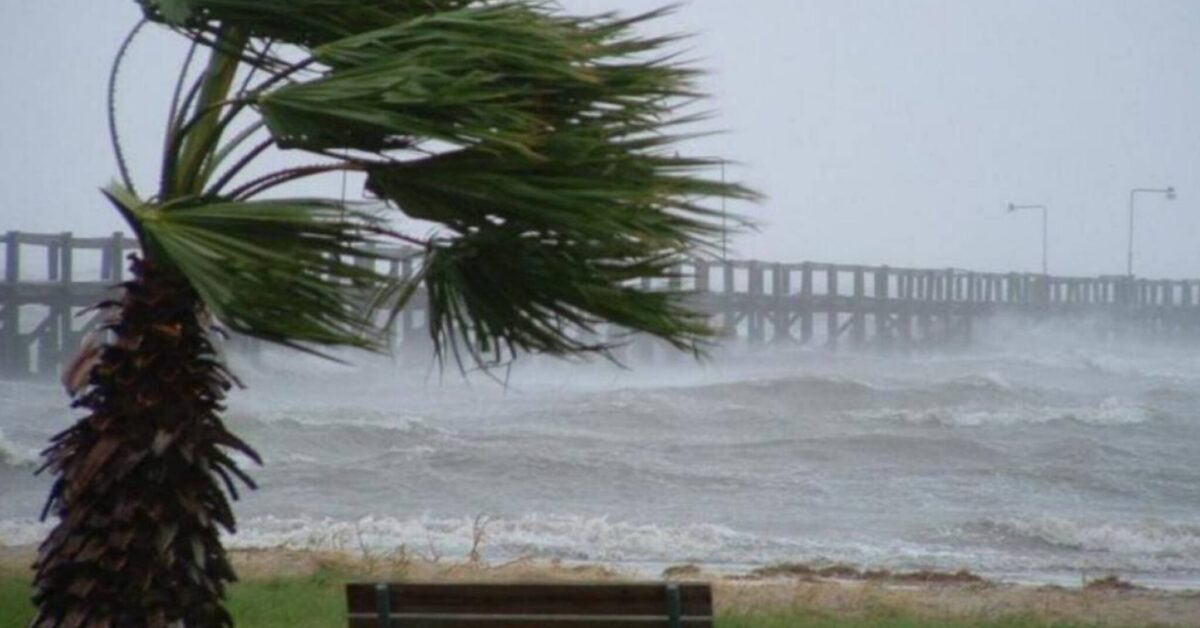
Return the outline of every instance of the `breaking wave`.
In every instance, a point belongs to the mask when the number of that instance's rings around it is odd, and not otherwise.
[[[1069,406],[1030,406],[1018,405],[1010,407],[989,407],[976,405],[917,408],[887,408],[875,409],[849,414],[851,418],[862,420],[889,421],[915,425],[959,427],[1012,426],[1063,423],[1075,423],[1094,426],[1127,426],[1175,418],[1171,413],[1150,405],[1113,397],[1108,397],[1098,402],[1085,405]]]
[[[19,447],[5,438],[3,431],[0,431],[0,468],[16,468],[33,467],[36,463],[38,456],[37,451],[32,451]]]
[[[703,524],[672,526],[612,521],[606,517],[531,514],[512,518],[440,518],[428,516],[406,519],[370,516],[352,521],[305,517],[290,518],[260,517],[243,522],[240,533],[228,538],[229,546],[243,548],[275,547],[293,549],[363,552],[389,552],[403,548],[416,556],[463,558],[470,552],[477,530],[482,530],[481,547],[492,561],[522,558],[572,560],[607,562],[701,560],[708,562],[739,562],[768,556],[779,544],[717,525]]]
[[[1170,571],[1194,571],[1200,563],[1200,524],[1193,521],[1174,521],[1150,519],[1127,522],[1088,522],[1056,517],[983,519],[949,530],[946,536],[959,541],[972,540],[1020,554],[1039,556],[1046,562],[1057,560],[1065,566],[1153,572]]]

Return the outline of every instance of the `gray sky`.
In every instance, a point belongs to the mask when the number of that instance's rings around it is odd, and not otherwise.
[[[1050,205],[1051,271],[1058,274],[1124,273],[1129,188],[1175,185],[1181,196],[1173,203],[1145,196],[1138,199],[1137,272],[1149,276],[1200,278],[1200,3],[1193,0],[907,0],[901,1],[691,0],[658,28],[696,33],[690,52],[712,71],[706,86],[713,95],[714,127],[728,132],[692,146],[694,152],[727,156],[743,165],[729,171],[769,195],[761,207],[735,208],[756,217],[763,229],[736,240],[738,253],[765,259],[1028,271],[1040,268],[1040,220],[1036,213],[1009,215],[1003,210],[1009,201]],[[138,16],[134,1],[6,0],[0,6],[0,76],[4,150],[0,151],[0,228],[97,235],[123,227],[95,190],[116,174],[106,136],[104,94],[109,63],[122,37]],[[155,174],[162,121],[182,48],[172,36],[158,34],[138,40],[121,79],[120,118],[135,169],[145,181]],[[661,4],[660,0],[560,0],[571,11],[644,10]],[[318,192],[338,194],[335,181]]]

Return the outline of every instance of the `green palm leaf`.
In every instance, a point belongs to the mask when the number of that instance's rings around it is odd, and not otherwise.
[[[425,262],[424,277],[429,293],[430,328],[439,355],[464,350],[478,363],[492,363],[527,352],[562,354],[607,351],[632,329],[657,336],[681,349],[697,351],[710,334],[702,319],[679,304],[680,293],[642,291],[632,281],[638,278],[671,277],[679,257],[667,254],[654,258],[635,259],[610,256],[610,246],[599,242],[573,242],[540,238],[517,229],[497,229],[475,233],[431,250]],[[606,322],[617,326],[622,332],[601,337],[599,325]]]
[[[602,22],[597,26],[549,16],[529,3],[511,2],[432,14],[332,42],[313,51],[313,58],[330,69],[318,79],[286,86],[261,96],[256,103],[282,145],[312,149],[351,148],[375,151],[388,146],[433,139],[465,146],[481,144],[531,154],[559,130],[581,124],[624,125],[623,132],[641,131],[662,122],[663,99],[690,96],[686,83],[691,71],[662,61],[612,63],[616,52],[651,47],[652,43],[617,39],[624,31]]]
[[[378,348],[378,335],[364,307],[364,299],[384,288],[385,276],[355,263],[350,258],[370,259],[371,234],[379,225],[377,216],[323,199],[289,199],[154,206],[137,204],[124,189],[109,187],[109,198],[136,216],[151,258],[167,260],[189,281],[216,318],[233,331],[298,348],[306,344]]]
[[[269,38],[299,45],[316,46],[325,42],[385,26],[423,14],[454,9],[474,2],[474,0],[174,0],[137,0],[150,19],[177,26],[185,26],[203,31],[217,23],[247,28],[257,37]]]

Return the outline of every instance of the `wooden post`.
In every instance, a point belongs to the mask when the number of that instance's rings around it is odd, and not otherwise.
[[[121,231],[117,231],[112,234],[111,252],[112,266],[110,270],[110,277],[114,283],[119,283],[123,282],[123,274],[125,269],[124,250],[124,237]]]
[[[912,270],[906,270],[899,275],[900,285],[900,296],[902,301],[898,318],[899,326],[899,332],[908,348],[913,344],[913,311],[916,294],[917,277]]]
[[[704,260],[696,260],[694,263],[694,291],[699,295],[706,295],[710,290],[710,263]]]
[[[793,340],[791,333],[791,320],[789,306],[791,302],[790,295],[790,284],[791,280],[789,268],[782,264],[774,264],[772,272],[773,284],[773,332],[772,341],[776,343],[787,343]]]
[[[838,342],[839,322],[838,297],[838,267],[833,265],[826,266],[827,284],[826,296],[827,306],[826,324],[827,328],[827,345],[831,348],[837,347]]]
[[[692,281],[693,287],[691,299],[698,311],[705,314],[705,323],[711,325],[713,313],[712,309],[713,301],[709,294],[709,270],[710,266],[707,261],[698,259],[693,261]]]
[[[61,252],[61,283],[65,284],[69,284],[74,281],[73,272],[73,237],[71,232],[64,232],[60,234],[58,245]]]
[[[891,310],[889,306],[889,270],[886,265],[875,270],[874,287],[874,293],[875,305],[874,309],[875,329],[875,335],[881,347],[888,348],[891,344]]]
[[[5,282],[12,295],[8,303],[4,304],[3,315],[3,328],[0,332],[0,367],[6,375],[26,375],[27,350],[22,343],[20,335],[20,307],[15,293],[20,276],[20,248],[19,233],[15,231],[8,231],[5,237]]]
[[[923,276],[925,287],[923,303],[920,304],[917,316],[917,325],[920,330],[922,341],[927,343],[932,341],[932,318],[931,311],[934,306],[932,302],[938,299],[940,290],[938,288],[939,278],[936,271],[926,271]]]
[[[19,233],[15,231],[8,231],[5,237],[6,250],[5,282],[16,284],[19,280],[20,274]]]
[[[667,286],[669,292],[680,292],[682,289],[682,285],[684,273],[682,265],[674,265],[668,272]]]
[[[723,292],[725,296],[722,310],[723,334],[727,341],[733,341],[737,339],[737,315],[734,298],[735,288],[735,275],[733,265],[727,261],[723,261]]]
[[[810,343],[814,335],[813,296],[813,272],[811,263],[804,262],[801,269],[801,298],[800,302],[801,336],[801,344]]]
[[[60,252],[60,243],[54,242],[47,245],[46,249],[47,259],[47,277],[49,281],[59,281],[59,265],[61,253]]]
[[[410,304],[404,308],[401,314],[401,337],[400,342],[404,345],[414,345],[416,333],[415,330],[414,309],[410,300]],[[413,258],[409,256],[402,259],[400,263],[401,273],[401,280],[406,283],[413,279]]]
[[[58,303],[51,308],[51,315],[58,317],[48,337],[50,345],[39,353],[47,357],[46,361],[39,360],[39,371],[44,374],[57,373],[56,368],[68,358],[67,354],[75,348],[76,344],[73,328],[72,302],[73,262],[73,238],[71,232],[63,232],[58,243],[61,260],[61,287]]]
[[[960,278],[953,269],[946,269],[944,277],[946,288],[943,297],[943,302],[940,308],[943,321],[943,327],[945,334],[945,339],[948,343],[955,341],[954,303],[960,300],[960,287],[959,282]]]
[[[764,304],[764,268],[757,262],[751,261],[748,267],[748,278],[749,308],[746,313],[748,328],[748,340],[751,345],[762,345],[765,339],[764,316],[763,308]]]
[[[865,273],[862,267],[855,267],[854,272],[854,304],[852,308],[852,314],[853,318],[851,339],[854,346],[860,347],[864,344],[866,336],[865,293]]]

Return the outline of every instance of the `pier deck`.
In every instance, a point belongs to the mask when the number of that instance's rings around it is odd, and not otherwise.
[[[709,315],[712,326],[723,331],[724,341],[755,345],[796,343],[908,349],[968,344],[978,321],[1004,313],[1033,320],[1068,317],[1089,321],[1098,337],[1136,336],[1164,338],[1173,341],[1200,341],[1200,280],[1153,280],[1125,276],[1061,277],[1024,273],[986,273],[952,269],[921,269],[803,262],[790,264],[743,260],[697,260],[680,265],[678,279],[642,282],[645,290],[688,290],[696,309]],[[115,296],[114,286],[122,281],[126,255],[136,250],[136,242],[117,232],[106,238],[78,238],[69,233],[43,234],[8,232],[4,237],[3,280],[0,284],[0,375],[8,377],[55,374],[95,323],[93,316],[79,315],[101,300]],[[424,328],[425,295],[418,293],[401,317],[394,335],[397,350],[429,350]],[[358,259],[360,264],[385,264],[381,270],[400,277],[410,277],[419,261],[410,249],[383,250],[391,260]]]

